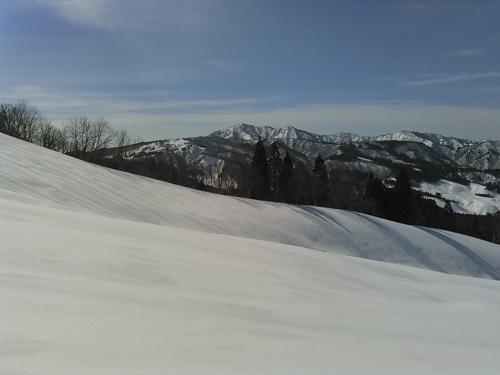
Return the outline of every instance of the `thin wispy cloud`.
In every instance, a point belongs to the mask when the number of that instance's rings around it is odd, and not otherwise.
[[[370,79],[373,81],[404,81],[408,80],[425,79],[439,78],[444,76],[444,74],[417,74],[413,75],[401,75],[389,76],[377,77]]]
[[[75,115],[88,114],[92,116],[113,116],[120,113],[143,113],[168,114],[174,110],[194,111],[200,108],[215,112],[221,108],[229,108],[234,107],[239,108],[252,105],[279,101],[280,97],[258,97],[223,99],[185,100],[176,99],[181,94],[154,90],[123,94],[99,92],[52,92],[41,87],[30,85],[19,85],[4,91],[0,96],[1,101],[12,102],[24,99],[35,105],[52,117],[56,114],[55,120],[66,119]]]
[[[12,101],[24,98],[37,107],[58,126],[68,118],[78,115],[86,115],[90,117],[104,116],[117,128],[124,127],[134,136],[150,139],[201,136],[242,122],[280,127],[289,125],[323,134],[332,134],[338,132],[351,132],[363,135],[375,135],[395,132],[403,130],[416,130],[434,133],[438,129],[440,134],[457,136],[470,139],[485,138],[494,139],[498,138],[498,125],[500,121],[500,109],[473,107],[463,107],[448,105],[434,105],[416,101],[392,100],[354,103],[313,103],[305,105],[285,106],[279,97],[274,97],[204,100],[177,100],[178,93],[155,91],[138,92],[136,95],[95,92],[84,93],[76,92],[51,92],[35,86],[19,86],[1,94],[0,101]]]
[[[59,16],[75,24],[107,29],[111,26],[112,19],[107,18],[108,14],[107,10],[111,2],[110,0],[25,0],[25,3],[33,2],[34,3],[51,9]]]
[[[396,99],[392,99],[390,100],[381,100],[365,101],[360,103],[360,104],[373,105],[388,105],[401,104],[399,105],[406,104],[418,104],[421,102],[417,100],[406,100]]]
[[[399,81],[401,86],[411,86],[432,85],[439,84],[462,81],[478,80],[490,78],[495,79],[500,78],[500,72],[491,71],[493,72],[467,73],[454,73],[432,74],[426,74],[404,75],[380,77],[373,78],[372,81]]]
[[[194,34],[207,29],[208,25],[212,23],[214,9],[218,9],[216,4],[209,5],[205,0],[172,0],[166,1],[144,0],[140,1],[132,0],[22,0],[27,4],[35,4],[46,7],[65,20],[76,25],[119,33],[132,34],[141,33],[170,34],[174,33]]]
[[[407,81],[402,83],[403,86],[414,86],[431,85],[462,81],[475,80],[490,78],[494,78],[495,79],[500,78],[500,72],[486,72],[484,73],[471,73],[449,74],[445,74],[439,77],[427,79],[419,79]]]

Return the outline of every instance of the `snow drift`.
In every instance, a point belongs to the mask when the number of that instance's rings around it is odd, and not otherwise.
[[[251,201],[207,194],[94,166],[5,136],[0,133],[0,374],[253,374],[257,373],[280,374],[497,374],[500,367],[498,339],[500,335],[500,282],[489,279],[497,277],[499,247],[482,241],[445,232],[405,226],[354,213]],[[356,258],[363,257],[411,265],[407,266]],[[442,272],[459,273],[475,277],[466,277]],[[421,267],[444,271],[434,273]]]

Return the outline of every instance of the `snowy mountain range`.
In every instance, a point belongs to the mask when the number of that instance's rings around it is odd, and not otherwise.
[[[154,153],[158,155],[168,150],[180,153],[191,163],[203,165],[212,164],[221,159],[229,163],[250,162],[253,150],[253,146],[260,137],[268,145],[276,140],[284,151],[290,151],[297,159],[310,164],[319,152],[327,160],[339,160],[350,165],[355,169],[370,170],[386,174],[393,169],[405,165],[418,171],[427,170],[444,170],[446,174],[438,177],[445,178],[455,174],[472,182],[484,183],[498,180],[500,176],[500,141],[473,141],[434,134],[405,131],[392,134],[369,137],[348,133],[339,133],[332,135],[319,135],[291,127],[280,128],[276,129],[268,126],[260,127],[247,124],[238,124],[225,130],[217,131],[207,136],[146,142],[127,147],[127,156],[132,158]]]
[[[478,214],[497,213],[500,209],[500,141],[473,141],[434,134],[405,131],[392,134],[369,137],[348,133],[339,133],[332,135],[320,135],[290,127],[276,129],[268,126],[262,127],[245,124],[238,124],[227,129],[218,131],[206,136],[181,139],[171,139],[140,143],[128,146],[124,149],[109,149],[110,154],[121,152],[125,158],[134,159],[150,156],[162,158],[172,153],[180,154],[192,165],[196,166],[204,173],[219,162],[238,168],[251,162],[255,144],[261,137],[269,151],[272,142],[276,141],[283,153],[288,151],[294,160],[311,169],[314,159],[320,152],[330,168],[341,165],[344,170],[360,171],[364,173],[373,172],[378,178],[389,178],[397,173],[402,165],[412,170],[412,179],[419,190],[430,195],[442,207],[446,200],[451,200],[454,212]],[[489,190],[485,189],[487,184],[494,187]]]
[[[355,212],[260,201],[212,194],[98,166],[0,134],[0,267],[1,325],[0,374],[255,374],[337,373],[350,374],[399,374],[412,372],[432,375],[453,374],[499,374],[498,344],[500,313],[500,246],[456,233],[395,223]]]

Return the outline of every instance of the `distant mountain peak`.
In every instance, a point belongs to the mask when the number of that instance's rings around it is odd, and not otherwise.
[[[270,141],[275,140],[294,140],[324,141],[323,137],[291,126],[276,128],[269,126],[257,126],[244,123],[240,123],[223,130],[217,131],[209,135],[211,137],[219,137],[236,141],[245,142],[250,142],[257,141],[261,137],[262,139]]]
[[[264,138],[268,138],[268,135],[275,129],[269,126],[260,127],[244,123],[241,123],[230,127],[224,130],[217,131],[208,135],[211,137],[219,137],[232,140],[244,142],[257,141],[260,137]]]

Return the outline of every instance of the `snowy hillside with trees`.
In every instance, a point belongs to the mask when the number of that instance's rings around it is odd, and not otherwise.
[[[293,204],[309,205],[354,211],[402,223],[456,232],[500,244],[500,215],[498,199],[500,192],[500,171],[498,164],[500,153],[500,143],[496,141],[477,142],[435,134],[407,131],[372,137],[343,133],[331,135],[319,135],[292,127],[277,128],[239,124],[206,136],[182,139],[167,139],[150,142],[132,141],[125,129],[115,130],[104,117],[92,119],[85,116],[71,117],[58,129],[35,107],[24,101],[0,104],[0,132],[95,164],[199,190],[245,198]],[[398,187],[405,187],[406,192],[399,191]],[[398,180],[398,176],[404,176],[404,181]]]
[[[210,373],[225,374],[356,373],[495,374],[500,366],[498,347],[500,312],[500,246],[454,233],[404,225],[348,211],[251,200],[210,194],[97,166],[0,134],[0,223],[1,245],[0,290],[2,324],[0,372],[10,374],[103,374]]]

